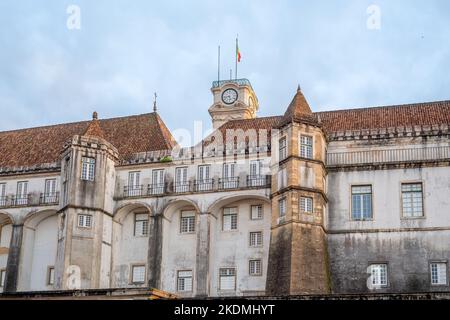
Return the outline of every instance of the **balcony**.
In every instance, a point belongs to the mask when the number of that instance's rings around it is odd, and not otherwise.
[[[8,196],[0,197],[0,208],[4,208],[27,207],[38,206],[55,205],[59,205],[59,191],[54,193],[41,193],[38,197],[33,194],[19,195],[12,195]]]
[[[143,195],[143,186],[141,185],[137,185],[133,186],[126,186],[124,187],[123,196],[124,198],[137,197],[142,197]]]
[[[270,187],[270,176],[266,175],[251,175],[247,176],[247,186],[248,188],[263,187]]]
[[[57,193],[42,193],[40,196],[39,204],[42,205],[55,205],[59,204],[59,192],[55,192]]]
[[[145,190],[143,186],[125,186],[123,190],[123,194],[118,196],[119,199],[141,197],[164,196],[191,193],[215,192],[261,188],[270,188],[271,180],[271,175],[249,175],[243,182],[237,177],[214,179],[195,180],[182,182],[171,182],[156,184],[149,184]]]
[[[201,180],[194,180],[195,191],[197,192],[212,191],[213,189],[214,183],[214,179],[205,179]]]
[[[230,177],[228,178],[220,178],[219,181],[219,187],[218,185],[219,190],[238,189],[239,187],[239,177]]]

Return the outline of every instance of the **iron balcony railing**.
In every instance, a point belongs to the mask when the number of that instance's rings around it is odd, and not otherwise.
[[[4,197],[0,197],[0,208],[3,208],[7,206],[7,198],[5,195]]]
[[[24,194],[26,195],[15,195],[11,197],[11,205],[19,207],[20,206],[28,206],[28,205],[30,201],[30,195],[28,194]]]
[[[247,177],[247,187],[251,188],[254,187],[269,187],[270,185],[270,176],[266,175],[250,175],[248,176]]]
[[[249,80],[247,79],[230,79],[232,80],[227,80],[213,81],[212,86],[214,88],[220,87],[226,84],[236,84],[240,86],[245,85],[251,87],[251,84]]]
[[[212,191],[213,189],[214,183],[214,179],[204,179],[200,180],[196,180],[194,181],[195,191],[199,192],[200,191]]]
[[[132,186],[125,186],[124,188],[124,192],[123,194],[125,198],[134,197],[142,197],[143,195],[143,186],[141,185],[134,185]]]
[[[59,204],[59,192],[55,192],[53,193],[41,193],[39,203],[41,205],[52,205]]]
[[[147,194],[150,195],[160,195],[165,193],[166,187],[165,183],[157,183],[155,184],[149,184],[147,190]]]
[[[188,181],[184,181],[186,182],[176,182],[173,184],[172,191],[175,193],[185,193],[192,192],[192,186],[190,182]]]
[[[239,187],[239,177],[230,177],[226,178],[220,178],[219,181],[219,187],[218,185],[219,190],[230,189],[238,189]]]
[[[182,182],[172,181],[164,183],[153,184],[149,184],[146,191],[142,191],[142,186],[134,187],[125,186],[124,189],[123,195],[117,198],[143,197],[169,195],[192,193],[196,193],[216,191],[222,191],[246,189],[261,188],[270,188],[271,176],[269,175],[249,175],[246,180],[242,181],[237,177],[214,179],[208,179],[184,181]]]

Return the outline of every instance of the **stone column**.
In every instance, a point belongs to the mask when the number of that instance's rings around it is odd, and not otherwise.
[[[162,252],[162,214],[155,214],[149,216],[149,229],[148,262],[148,286],[152,288],[160,289],[161,283],[161,274]]]
[[[209,293],[209,262],[210,240],[210,216],[208,212],[199,213],[197,221],[197,236],[196,259],[196,297],[207,297]]]
[[[23,224],[14,224],[12,228],[12,232],[7,262],[6,271],[6,275],[4,291],[6,293],[11,293],[17,291],[20,258],[22,242],[23,234]]]

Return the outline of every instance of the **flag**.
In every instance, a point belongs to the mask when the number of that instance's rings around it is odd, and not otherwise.
[[[238,44],[236,42],[236,50],[237,62],[240,62],[241,58],[241,55]]]

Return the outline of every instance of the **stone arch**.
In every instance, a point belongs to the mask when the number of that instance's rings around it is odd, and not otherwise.
[[[14,221],[13,216],[10,214],[4,211],[0,211],[0,227],[1,225],[12,224]]]
[[[182,197],[184,198],[178,198],[171,200],[168,201],[168,202],[163,209],[162,212],[163,217],[168,220],[172,220],[168,216],[169,211],[175,211],[179,210],[184,207],[188,206],[192,206],[195,210],[198,215],[202,211],[196,201],[186,198]]]
[[[23,220],[24,224],[24,226],[28,228],[35,229],[38,225],[40,222],[53,215],[57,215],[57,210],[53,209],[43,209],[45,210],[41,210],[33,211],[28,213]]]
[[[250,195],[246,194],[248,195],[239,195],[225,196],[217,199],[212,203],[209,206],[207,212],[211,213],[227,204],[242,200],[259,200],[263,201],[268,204],[270,204],[271,203],[269,198],[264,196],[258,195]]]
[[[29,212],[23,219],[24,227],[22,242],[22,248],[19,284],[19,289],[36,291],[53,290],[54,288],[50,283],[48,277],[50,274],[50,268],[55,268],[57,252],[58,236],[59,220],[58,211],[54,209],[43,209]]]
[[[132,201],[119,206],[114,212],[112,219],[112,249],[110,285],[114,287],[144,286],[143,285],[130,283],[132,276],[133,265],[148,265],[148,259],[149,233],[150,216],[154,211],[150,205],[144,202],[138,201]],[[146,219],[142,220],[136,220],[137,214],[148,214],[147,221],[147,235],[143,232]]]
[[[142,202],[132,202],[120,206],[116,209],[113,215],[113,221],[118,223],[121,224],[127,215],[132,212],[139,210],[141,210],[150,214],[153,212],[151,206],[146,203]]]

